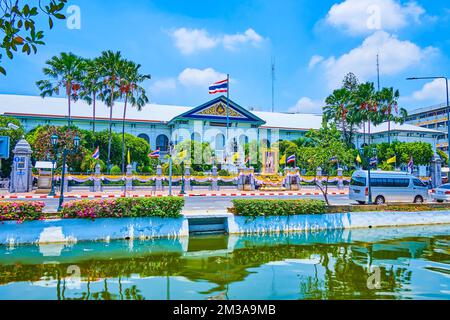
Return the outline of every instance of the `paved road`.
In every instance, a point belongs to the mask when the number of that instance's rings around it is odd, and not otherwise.
[[[232,200],[245,198],[246,199],[295,199],[306,198],[323,200],[323,196],[307,195],[309,196],[257,196],[235,197],[185,197],[185,210],[220,210],[232,206]],[[330,204],[342,205],[349,204],[350,202],[348,195],[329,195]],[[57,210],[59,199],[39,199],[38,201],[43,201],[46,205],[44,211],[49,212]],[[78,200],[74,198],[66,198],[64,202]],[[20,201],[36,201],[32,199],[24,199]]]

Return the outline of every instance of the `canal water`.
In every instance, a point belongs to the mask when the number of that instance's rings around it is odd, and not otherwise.
[[[150,299],[208,299],[212,300],[231,299],[450,299],[450,225],[418,227],[325,231],[291,234],[269,234],[238,236],[213,235],[209,236],[196,236],[184,239],[168,239],[78,243],[69,245],[60,244],[36,246],[0,246],[0,299],[122,299],[127,300]]]

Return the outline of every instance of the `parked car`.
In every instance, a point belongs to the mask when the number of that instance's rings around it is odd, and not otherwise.
[[[436,201],[441,203],[445,201],[450,201],[450,183],[446,183],[448,184],[444,184],[439,187],[432,190],[431,191],[431,198]]]
[[[375,204],[383,204],[387,202],[404,202],[423,203],[428,197],[428,186],[418,178],[408,173],[403,172],[385,171],[380,171],[376,170],[371,172],[371,185],[372,199]],[[354,200],[361,204],[367,203],[369,190],[368,181],[368,172],[363,170],[357,170],[352,176],[349,189],[349,196],[350,200]]]

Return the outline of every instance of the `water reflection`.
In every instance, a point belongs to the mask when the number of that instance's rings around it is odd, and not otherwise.
[[[450,298],[450,226],[328,231],[323,232],[256,236],[219,236],[197,237],[188,240],[164,239],[149,241],[88,242],[64,246],[40,246],[0,247],[0,299],[92,299],[97,300],[188,299],[401,299]],[[370,276],[379,280],[370,286]]]

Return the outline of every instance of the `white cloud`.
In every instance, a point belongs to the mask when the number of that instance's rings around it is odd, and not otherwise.
[[[171,33],[171,35],[175,41],[175,46],[180,49],[183,54],[187,55],[199,50],[203,50],[210,49],[216,47],[219,42],[220,41],[209,36],[206,30],[202,29],[193,29],[179,28]]]
[[[212,68],[207,68],[202,70],[193,68],[186,68],[179,74],[178,79],[180,83],[184,86],[188,87],[193,86],[207,86],[217,81],[221,80],[226,79],[227,75],[223,73],[218,72]]]
[[[165,79],[159,80],[155,82],[155,83],[151,85],[150,90],[151,93],[156,94],[167,91],[175,90],[177,85],[176,80],[177,79],[171,78],[167,78]]]
[[[243,33],[231,34],[227,34],[220,36],[212,36],[204,29],[194,29],[180,28],[169,33],[175,42],[175,46],[180,50],[182,54],[187,55],[203,50],[211,49],[221,45],[228,50],[235,50],[240,46],[247,44],[254,46],[258,45],[263,41],[263,37],[250,28]]]
[[[251,28],[242,33],[244,34],[240,33],[232,35],[224,35],[223,40],[223,44],[226,49],[231,50],[235,50],[238,45],[249,43],[255,46],[262,42],[263,38],[252,29]]]
[[[289,112],[300,113],[309,113],[318,114],[322,113],[322,109],[324,102],[325,101],[318,100],[314,100],[310,98],[306,97],[301,97],[294,106],[289,109]]]
[[[320,63],[325,69],[325,73],[330,88],[335,88],[340,85],[343,78],[348,72],[352,72],[362,81],[366,81],[371,77],[376,76],[376,55],[380,54],[380,74],[385,75],[395,75],[411,67],[421,64],[425,59],[429,58],[439,50],[432,47],[422,48],[411,42],[399,40],[398,38],[383,31],[379,31],[365,39],[361,45],[342,55],[337,58],[333,56]]]
[[[310,60],[308,66],[309,69],[311,69],[315,67],[316,65],[324,60],[324,57],[319,55],[313,55]]]
[[[412,98],[419,101],[424,101],[426,100],[432,102],[440,102],[445,101],[446,97],[445,92],[446,94],[446,85],[444,79],[436,79],[432,81],[425,84],[420,90],[416,91],[412,94]]]
[[[407,26],[413,21],[418,22],[425,13],[425,9],[412,0],[404,5],[396,0],[346,0],[338,4],[334,4],[329,11],[325,21],[334,27],[341,28],[352,34],[364,34],[378,30],[398,30]]]

